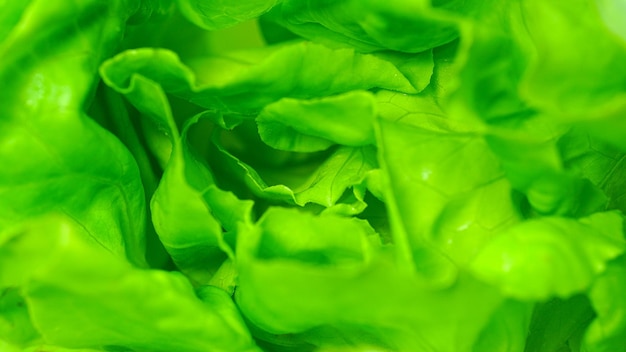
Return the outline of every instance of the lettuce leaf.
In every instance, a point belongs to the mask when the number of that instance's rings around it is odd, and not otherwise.
[[[50,343],[71,348],[88,348],[102,346],[121,346],[139,350],[166,351],[177,350],[181,351],[230,350],[252,351],[256,350],[235,307],[226,292],[215,287],[205,289],[200,300],[189,282],[181,273],[136,268],[99,245],[85,240],[91,236],[82,226],[66,216],[52,215],[3,232],[0,259],[2,270],[1,287],[20,286],[32,320],[43,340]]]

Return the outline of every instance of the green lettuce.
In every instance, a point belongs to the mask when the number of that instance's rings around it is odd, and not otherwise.
[[[0,350],[9,352],[400,351],[606,352],[626,351],[626,247],[624,223],[626,175],[626,8],[620,0],[525,1],[391,0],[274,0],[254,1],[164,0],[0,1]]]

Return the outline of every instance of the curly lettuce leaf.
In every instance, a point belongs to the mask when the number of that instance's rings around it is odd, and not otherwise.
[[[463,32],[451,70],[455,89],[444,100],[442,106],[450,118],[484,126],[487,133],[486,138],[492,150],[501,160],[502,166],[514,189],[523,193],[533,212],[546,215],[585,216],[604,209],[613,195],[604,193],[601,186],[587,179],[585,174],[567,167],[567,161],[561,155],[569,153],[561,139],[567,139],[573,121],[559,118],[564,113],[537,105],[525,91],[535,64],[546,66],[549,60],[537,61],[535,44],[526,22],[532,11],[532,6],[514,1],[496,4],[493,8],[486,8],[476,14],[477,21],[466,23],[462,28]],[[551,28],[550,11],[545,10],[536,24]],[[552,77],[549,84],[568,86],[562,78]],[[539,86],[527,91],[544,99],[547,95],[539,93]],[[553,51],[557,46],[569,44],[555,41],[549,48]],[[570,9],[569,21],[575,21],[573,14],[576,10]],[[569,50],[579,50],[574,45]],[[560,56],[565,50],[557,50]]]
[[[308,100],[301,100],[285,98],[266,106],[256,119],[260,138],[268,145],[276,149],[301,152],[310,152],[324,150],[335,144],[357,147],[374,144],[374,121],[376,108],[373,94],[365,91],[352,91],[340,95]]]
[[[91,243],[88,239],[94,236],[78,223],[63,215],[51,215],[44,218],[33,220],[2,232],[0,246],[0,287],[17,286],[21,289],[31,320],[45,342],[70,348],[96,348],[103,346],[155,351],[257,351],[231,299],[226,292],[214,287],[204,293],[202,301],[197,297],[189,281],[179,273],[135,268],[100,245]]]
[[[566,299],[552,299],[545,302],[541,302],[535,305],[526,343],[526,350],[542,352],[566,350],[577,351],[586,351],[581,346],[581,341],[586,329],[595,316],[594,312],[587,297],[583,294],[579,294]]]
[[[0,289],[0,347],[2,342],[16,346],[24,346],[30,344],[34,341],[38,340],[40,336],[33,324],[29,315],[27,305],[23,296],[17,288],[13,287]]]
[[[592,352],[609,351],[624,351],[623,341],[626,336],[626,326],[625,311],[626,307],[624,278],[626,277],[626,264],[625,257],[622,256],[607,264],[607,269],[594,283],[590,290],[589,297],[592,306],[597,316],[584,334],[583,343],[584,350]]]
[[[510,196],[510,185],[505,178],[498,159],[489,149],[480,130],[475,130],[474,126],[458,123],[445,119],[440,112],[430,112],[425,106],[432,108],[432,102],[418,97],[392,97],[386,102],[392,107],[382,112],[377,133],[380,160],[385,181],[383,196],[389,208],[391,225],[395,242],[407,265],[432,276],[438,280],[452,280],[456,269],[449,260],[460,266],[466,266],[488,240],[521,218]]]
[[[519,83],[529,60],[529,50],[510,39],[519,37],[524,39],[525,31],[523,17],[519,8],[519,1],[495,1],[487,2],[476,11],[474,21],[464,22],[459,43],[451,69],[456,86],[448,100],[450,116],[455,119],[467,120],[477,123],[481,121],[495,124],[528,112],[529,106],[519,95]]]
[[[224,144],[215,138],[212,164],[221,169],[230,184],[237,183],[233,188],[246,191],[259,198],[302,206],[309,204],[315,204],[327,208],[332,207],[337,204],[346,191],[352,188],[353,192],[359,192],[359,186],[363,184],[371,171],[377,168],[375,149],[370,146],[360,147],[339,147],[333,150],[324,158],[317,157],[305,154],[297,154],[292,157],[296,160],[288,159],[279,164],[261,163],[254,156],[254,150],[249,155],[243,154],[239,156],[225,148]],[[305,159],[299,161],[299,156]]]
[[[626,71],[620,63],[626,58],[626,47],[623,41],[608,33],[595,2],[578,0],[567,4],[538,1],[525,1],[521,6],[531,44],[536,53],[521,83],[521,94],[535,106],[553,114],[557,118],[575,121],[579,119],[588,120],[593,126],[593,121],[611,118],[617,118],[617,114],[624,115],[624,82],[626,82]],[[614,68],[607,71],[607,67]],[[581,12],[587,15],[580,16]]]
[[[182,13],[193,23],[205,29],[210,30],[225,28],[257,17],[263,14],[283,0],[246,0],[234,2],[227,0],[213,1],[215,0],[178,0],[177,3]]]
[[[71,2],[59,1],[52,2],[30,1],[18,21],[0,45],[0,56],[4,57],[0,70],[0,90],[4,91],[0,105],[0,160],[3,165],[14,165],[2,169],[0,176],[0,229],[34,216],[38,216],[54,210],[66,213],[87,228],[90,233],[100,233],[94,240],[101,243],[112,251],[138,265],[145,265],[144,250],[145,200],[136,162],[120,141],[85,115],[83,110],[97,79],[97,68],[101,61],[110,55],[122,37],[125,20],[136,10],[134,2],[117,0],[105,3],[98,1]],[[67,74],[67,67],[77,67],[71,74]]]
[[[610,196],[604,193],[597,177],[592,180],[586,176],[591,172],[609,173],[611,165],[601,169],[595,169],[606,165],[593,166],[587,170],[581,170],[568,161],[568,154],[584,152],[593,152],[592,148],[576,145],[580,142],[573,138],[589,138],[585,136],[575,137],[568,127],[557,125],[544,117],[536,116],[531,118],[521,118],[515,121],[511,120],[506,127],[492,127],[487,137],[491,149],[500,158],[504,170],[513,187],[524,194],[534,212],[545,215],[586,216],[605,209]]]
[[[247,234],[237,248],[240,277],[236,300],[243,313],[255,326],[275,335],[289,334],[290,340],[275,339],[276,343],[294,344],[305,342],[318,348],[354,348],[365,345],[384,350],[408,350],[469,351],[502,299],[496,291],[464,275],[450,288],[438,288],[400,267],[391,249],[380,245],[380,240],[366,222],[360,220],[330,215],[317,216],[295,210],[274,207],[267,210],[255,226],[244,230]],[[472,298],[480,299],[481,305],[467,304]]]
[[[160,85],[139,75],[134,75],[128,86],[121,86],[112,81],[113,88],[124,94],[142,113],[144,119],[169,140],[169,144],[161,145],[154,153],[167,152],[162,156],[165,170],[151,200],[152,219],[159,238],[179,269],[196,282],[207,283],[227,258],[234,258],[233,249],[237,222],[251,222],[252,210],[252,203],[239,200],[231,193],[222,190],[216,185],[210,168],[195,154],[188,136],[190,130],[201,121],[204,115],[196,115],[185,122],[180,132],[171,110],[169,102]],[[109,72],[103,69],[103,74],[108,77]]]
[[[382,88],[407,92],[417,92],[416,88],[403,73],[390,62],[373,55],[356,53],[353,49],[331,49],[315,43],[299,41],[252,50],[231,52],[216,56],[194,57],[185,66],[172,51],[147,48],[126,51],[107,61],[103,66],[105,80],[108,84],[127,85],[132,74],[140,74],[161,84],[164,90],[206,108],[219,110],[226,114],[241,114],[248,115],[257,113],[266,105],[285,97],[298,98],[309,98],[336,94],[357,89]],[[326,67],[322,72],[316,67]]]
[[[567,298],[577,293],[583,292],[589,288],[597,277],[605,270],[608,262],[622,253],[625,248],[623,233],[623,217],[621,213],[615,211],[594,214],[580,219],[572,219],[557,217],[549,217],[527,220],[500,233],[482,249],[472,263],[472,269],[475,274],[486,281],[501,288],[506,295],[520,299],[533,300],[544,300],[550,297]]]
[[[589,134],[585,129],[580,128],[576,128],[571,130],[559,140],[560,150],[562,155],[564,167],[576,173],[582,177],[588,180],[602,190],[607,198],[606,203],[606,209],[618,209],[622,211],[626,211],[626,199],[624,189],[624,182],[626,182],[626,177],[625,153],[615,146]]]
[[[461,18],[460,14],[470,14],[479,5],[471,1],[440,1],[436,2],[395,0],[389,1],[374,0],[358,1],[345,0],[339,1],[303,1],[285,0],[268,14],[270,20],[305,38],[334,46],[354,47],[361,51],[394,50],[412,53],[418,53],[452,41],[458,36],[458,26]]]

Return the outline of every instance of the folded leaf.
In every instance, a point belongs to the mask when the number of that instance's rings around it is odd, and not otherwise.
[[[269,208],[255,227],[243,229],[248,233],[238,247],[240,279],[235,298],[244,315],[255,325],[273,334],[290,334],[292,338],[321,348],[340,349],[368,345],[376,349],[406,351],[432,349],[439,351],[470,351],[477,336],[501,301],[501,297],[492,289],[466,276],[462,276],[453,287],[442,289],[434,288],[427,282],[399,267],[390,248],[381,247],[369,226],[361,221],[329,215],[316,216],[294,210]],[[480,300],[481,304],[466,304],[472,298]]]
[[[373,126],[375,114],[374,98],[371,93],[362,91],[354,91],[340,95],[309,100],[300,100],[285,98],[266,106],[256,119],[261,139],[267,144],[277,149],[302,152],[307,152],[323,150],[334,144],[338,144],[357,147],[374,143],[374,131]]]
[[[563,156],[572,153],[594,153],[592,148],[586,149],[581,145],[577,145],[573,138],[589,139],[586,134],[575,138],[568,128],[554,124],[551,120],[541,116],[519,118],[515,123],[512,118],[508,127],[492,127],[486,139],[494,153],[499,157],[508,178],[515,189],[525,194],[529,204],[536,213],[547,215],[559,215],[580,217],[604,210],[607,204],[607,196],[599,186],[586,177],[586,173],[571,167]],[[601,170],[602,175],[607,175],[609,168]]]
[[[327,158],[320,161],[316,158],[300,163],[291,164],[287,162],[281,165],[250,165],[227,150],[216,139],[214,156],[212,162],[216,167],[220,168],[227,177],[230,184],[236,183],[235,187],[250,192],[255,196],[272,201],[277,201],[304,206],[310,203],[320,205],[327,208],[335,205],[346,191],[351,188],[356,192],[354,187],[362,184],[370,171],[376,168],[375,151],[372,147],[353,148],[349,147],[340,147],[329,154]]]
[[[471,1],[440,1],[432,6],[430,1],[413,1],[397,0],[385,1],[377,0],[355,1],[348,0],[336,1],[307,1],[285,0],[269,14],[270,18],[291,31],[306,38],[328,44],[355,47],[362,51],[372,51],[389,49],[414,53],[420,52],[450,42],[458,36],[458,13],[466,14],[472,11],[475,4]]]
[[[519,95],[519,86],[521,78],[528,64],[531,50],[510,39],[518,37],[521,42],[527,36],[519,1],[514,1],[486,1],[476,7],[475,20],[465,22],[461,28],[461,37],[451,69],[455,75],[452,77],[458,85],[451,94],[448,109],[452,118],[473,121],[480,120],[495,124],[529,113],[530,107]]]
[[[32,323],[28,312],[26,303],[22,295],[17,288],[5,288],[0,290],[0,348],[3,342],[16,346],[25,346],[30,344],[40,338],[39,334]]]
[[[591,288],[589,295],[590,301],[597,316],[589,327],[584,336],[583,343],[583,348],[587,351],[593,352],[600,351],[625,351],[626,349],[623,344],[624,339],[626,336],[626,326],[625,311],[626,307],[624,279],[626,275],[626,264],[625,257],[621,256],[608,264],[607,269],[596,281]]]
[[[581,350],[580,345],[581,336],[582,336],[595,315],[588,298],[583,295],[576,295],[566,299],[554,299],[536,304],[529,329],[528,338],[526,342],[526,348],[530,350],[541,352],[554,351],[567,348],[577,351]]]
[[[227,0],[216,1],[212,0],[178,0],[178,4],[181,11],[187,18],[195,24],[205,29],[212,30],[228,27],[257,17],[270,10],[272,7],[281,2],[281,0],[244,0],[236,2],[232,2]]]
[[[145,224],[145,200],[136,162],[120,141],[86,116],[83,108],[96,81],[97,65],[112,52],[123,34],[124,21],[134,12],[126,1],[85,1],[69,5],[64,1],[58,0],[53,2],[31,1],[21,14],[15,25],[0,44],[0,55],[3,59],[0,68],[0,89],[3,93],[0,101],[0,164],[5,165],[0,172],[0,229],[32,217],[41,215],[53,210],[64,212],[85,226],[89,233],[100,233],[94,240],[101,243],[110,250],[138,265],[145,266],[144,230]],[[68,75],[67,67],[77,68]]]
[[[181,63],[175,54],[167,50],[139,49],[124,52],[106,62],[102,68],[103,79],[111,86],[124,87],[129,84],[132,74],[137,73],[161,84],[164,90],[204,107],[218,109],[226,113],[253,114],[259,112],[264,106],[285,97],[300,98],[310,98],[335,94],[357,89],[383,88],[414,93],[417,89],[393,64],[376,56],[356,53],[350,49],[330,49],[321,45],[308,42],[293,42],[249,51],[234,52],[219,56],[196,58],[188,63],[189,67]],[[325,67],[325,71],[319,71],[315,67]]]
[[[625,154],[618,148],[608,143],[597,137],[592,136],[584,129],[578,128],[572,130],[559,141],[562,157],[566,168],[573,171],[589,181],[603,191],[607,198],[606,207],[609,209],[618,209],[622,211],[626,211],[626,199],[624,189],[624,182],[626,182],[626,174]],[[588,199],[584,203],[589,203]]]
[[[565,298],[587,290],[598,276],[605,270],[608,261],[618,256],[624,251],[623,226],[622,214],[615,212],[597,213],[579,220],[555,217],[546,217],[528,220],[500,233],[481,251],[472,263],[472,270],[479,277],[494,285],[500,287],[505,294],[512,297],[529,300],[542,300],[555,296]]]
[[[624,142],[626,127],[622,119],[626,111],[624,82],[626,82],[626,71],[620,63],[626,59],[626,47],[623,39],[611,33],[602,16],[606,11],[603,7],[603,2],[577,0],[567,4],[538,1],[525,1],[522,7],[529,38],[525,44],[535,52],[528,70],[524,76],[520,86],[520,93],[534,106],[548,112],[558,121],[580,124],[597,136],[617,145],[623,150],[626,146]],[[614,13],[619,16],[619,9]]]
[[[85,241],[93,236],[77,223],[65,216],[51,216],[29,222],[2,234],[4,240],[0,247],[0,286],[6,287],[5,274],[7,270],[17,277],[33,323],[45,341],[51,344],[72,348],[95,348],[106,346],[142,351],[257,351],[227,292],[215,289],[207,306],[199,300],[188,281],[180,273],[137,269],[99,245]]]
[[[394,122],[385,117],[379,119],[378,143],[380,150],[379,155],[386,182],[383,196],[389,208],[391,228],[394,235],[394,240],[409,266],[416,268],[424,274],[431,272],[432,277],[447,283],[454,276],[455,268],[446,260],[450,259],[458,265],[465,266],[491,237],[519,220],[519,215],[510,197],[510,186],[504,177],[497,158],[490,151],[480,132],[471,130],[472,126],[457,123],[432,114],[420,104],[403,108],[404,112]],[[406,106],[399,98],[394,106]]]
[[[133,79],[127,87],[113,86],[127,96],[132,103],[144,114],[144,118],[169,139],[169,147],[164,148],[172,153],[164,157],[165,171],[151,200],[152,219],[159,238],[179,269],[197,282],[206,283],[222,264],[227,257],[233,257],[234,233],[229,234],[231,238],[225,238],[223,230],[234,232],[239,221],[250,221],[252,203],[238,200],[233,194],[219,189],[215,183],[210,168],[195,155],[187,137],[189,130],[193,128],[204,115],[198,115],[184,123],[181,135],[173,117],[168,100],[160,85],[141,76],[134,74]]]

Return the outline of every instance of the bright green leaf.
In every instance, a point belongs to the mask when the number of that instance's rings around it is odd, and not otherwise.
[[[502,232],[482,249],[472,264],[472,270],[479,277],[490,283],[500,287],[505,294],[512,297],[529,300],[543,300],[554,296],[565,298],[584,291],[589,288],[594,281],[606,268],[608,261],[620,255],[624,250],[622,215],[616,211],[595,214],[578,220],[558,217],[547,217],[529,220]]]
[[[116,257],[100,245],[86,240],[93,236],[77,223],[64,216],[51,216],[24,224],[3,235],[4,240],[0,248],[1,286],[6,285],[5,274],[7,270],[18,277],[29,313],[34,325],[48,343],[74,348],[94,348],[102,346],[119,346],[141,351],[257,351],[243,324],[233,303],[224,291],[214,292],[211,301],[219,310],[203,304],[198,298],[189,282],[179,273],[134,268],[128,263]]]

